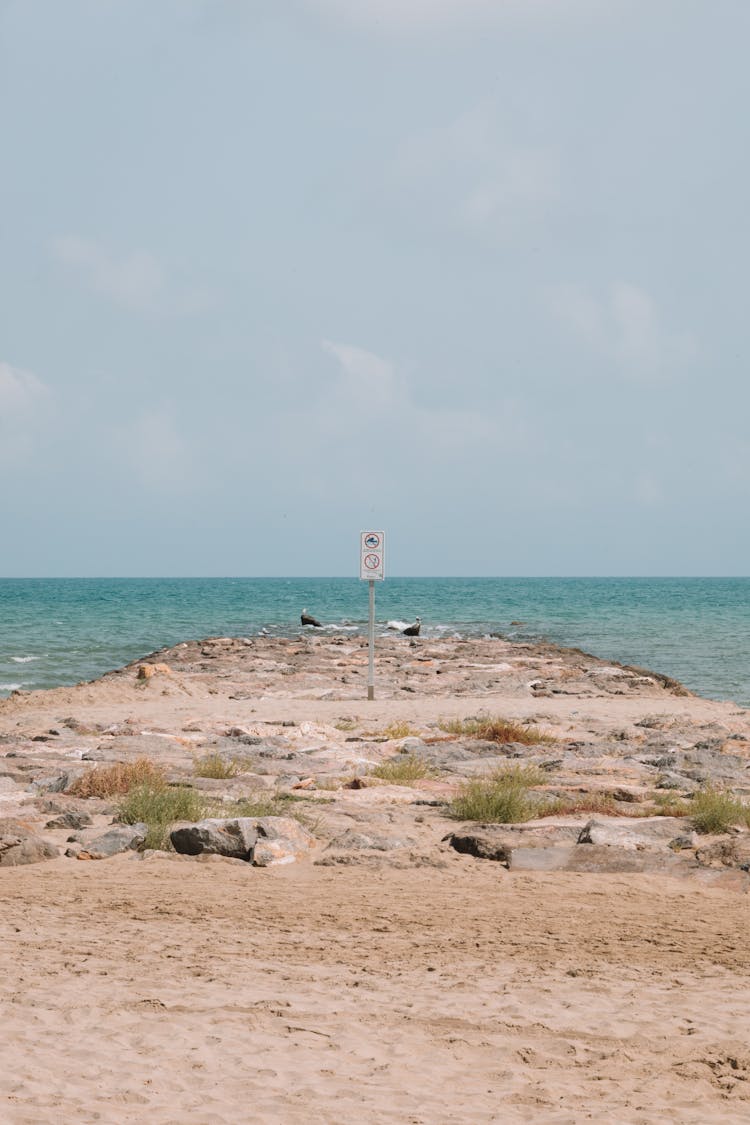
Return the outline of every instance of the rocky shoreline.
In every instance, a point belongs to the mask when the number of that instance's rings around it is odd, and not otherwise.
[[[588,1117],[642,1125],[741,1125],[750,1104],[750,1062],[744,1036],[750,997],[747,925],[750,714],[739,706],[700,699],[661,677],[547,645],[514,645],[500,638],[472,641],[390,638],[378,645],[376,700],[366,701],[367,650],[361,638],[303,636],[291,640],[211,638],[160,651],[89,684],[12,697],[0,703],[0,1003],[3,1009],[2,1119],[12,1125],[132,1123],[229,1125],[249,1113],[258,1125],[367,1122],[376,1125],[576,1125]],[[697,816],[706,794],[720,795],[733,813],[718,833]],[[485,809],[515,817],[514,823],[488,822]]]
[[[113,795],[81,796],[75,784],[93,770],[146,760],[160,769],[166,784],[212,798],[211,820],[232,837],[248,831],[278,843],[246,851],[246,859],[263,865],[301,860],[320,865],[446,864],[456,852],[498,861],[512,871],[655,872],[696,878],[746,891],[750,880],[750,833],[744,823],[718,833],[696,833],[689,802],[707,788],[724,791],[742,804],[750,797],[750,713],[732,704],[702,700],[668,677],[603,661],[577,650],[491,638],[478,640],[386,638],[378,644],[376,701],[366,702],[367,643],[360,637],[302,635],[298,638],[206,638],[159,651],[88,684],[38,693],[16,693],[0,705],[0,866],[64,856],[81,859],[125,853],[151,857],[145,829],[120,824],[121,804]],[[467,782],[518,766],[537,773],[527,795],[540,812],[522,824],[457,823],[453,800]],[[482,738],[470,721],[500,715],[516,724],[521,741]],[[211,842],[191,849],[194,856],[238,857],[231,841],[222,849],[213,824]],[[414,777],[389,777],[388,768],[411,762],[419,766]],[[261,798],[272,811],[266,818],[241,815]],[[302,848],[293,844],[300,824],[315,822]],[[526,739],[526,731],[539,731],[541,742]]]

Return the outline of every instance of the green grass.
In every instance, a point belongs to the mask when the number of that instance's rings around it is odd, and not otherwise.
[[[477,821],[483,823],[521,823],[538,815],[538,806],[528,798],[529,789],[544,782],[546,776],[535,766],[514,766],[501,769],[486,777],[464,782],[450,806],[450,814],[456,819]]]
[[[371,775],[394,784],[407,785],[416,780],[433,776],[435,771],[425,760],[413,754],[397,755],[383,762],[372,769]]]
[[[176,821],[198,821],[212,814],[216,804],[197,791],[190,788],[146,783],[131,790],[121,801],[118,809],[119,819],[126,824],[146,823],[148,830],[144,848],[170,850],[169,831]]]
[[[194,768],[194,774],[198,777],[214,779],[229,779],[235,777],[239,771],[237,762],[233,759],[227,759],[214,752],[202,756],[195,759]]]
[[[463,719],[441,720],[438,725],[444,732],[460,737],[470,737],[500,744],[519,743],[525,745],[555,742],[554,738],[537,727],[497,717],[480,716]]]
[[[689,804],[689,814],[696,832],[703,834],[720,834],[726,832],[731,827],[737,825],[746,825],[750,827],[750,806],[746,806],[727,789],[721,787],[707,785],[694,794]]]
[[[157,783],[141,785],[131,790],[121,801],[118,808],[119,819],[125,824],[146,823],[148,831],[144,847],[148,849],[172,850],[169,834],[173,825],[180,821],[193,822],[212,817],[222,818],[245,817],[289,816],[298,820],[312,831],[310,816],[297,808],[294,798],[261,793],[247,796],[232,802],[223,802],[186,786],[169,786]]]

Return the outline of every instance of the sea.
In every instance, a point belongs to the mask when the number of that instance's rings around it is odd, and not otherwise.
[[[423,637],[502,635],[513,640],[546,640],[584,650],[602,658],[636,665],[670,675],[703,696],[750,706],[750,578],[413,578],[389,578],[376,584],[375,616],[379,635],[421,618]],[[15,690],[44,689],[89,680],[161,648],[184,640],[223,635],[251,637],[266,634],[293,638],[301,633],[300,614],[306,608],[332,633],[366,634],[368,615],[368,584],[355,578],[36,578],[0,580],[0,698]]]

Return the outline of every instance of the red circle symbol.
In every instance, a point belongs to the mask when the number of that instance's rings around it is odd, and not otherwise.
[[[367,569],[372,570],[376,570],[380,567],[381,561],[380,556],[374,553],[370,553],[364,557],[364,564]]]

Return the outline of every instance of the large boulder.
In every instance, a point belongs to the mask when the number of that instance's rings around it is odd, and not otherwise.
[[[688,824],[687,820],[671,817],[657,817],[650,819],[621,820],[617,822],[591,819],[580,832],[577,843],[637,849],[652,848],[661,849],[668,846],[670,842],[685,834]]]
[[[697,862],[702,866],[718,868],[727,867],[750,871],[750,834],[743,835],[717,841],[700,848],[696,853]]]
[[[508,864],[513,851],[519,848],[527,849],[531,848],[538,849],[554,847],[560,845],[576,845],[581,830],[576,825],[545,825],[541,826],[511,825],[498,826],[488,826],[450,834],[447,838],[448,845],[460,853]]]
[[[172,844],[178,853],[190,855],[216,854],[244,860],[256,866],[266,866],[292,862],[308,853],[315,846],[315,838],[294,818],[269,816],[265,817],[209,818],[196,823],[178,826],[169,834]]]
[[[131,850],[137,850],[145,844],[148,831],[147,825],[143,823],[138,823],[133,825],[120,825],[114,826],[104,833],[89,842],[79,854],[78,858],[101,859],[110,857]]]
[[[22,822],[9,818],[1,818],[0,823],[0,867],[5,867],[40,862],[57,857],[58,848],[33,832]]]
[[[258,836],[255,818],[239,817],[237,818],[208,818],[195,823],[178,826],[170,832],[170,838],[173,846],[178,853],[187,855],[216,854],[251,861],[254,847]]]

